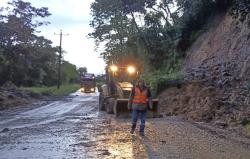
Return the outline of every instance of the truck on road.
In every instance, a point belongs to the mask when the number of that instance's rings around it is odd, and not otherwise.
[[[80,77],[81,81],[80,79],[81,92],[88,93],[92,93],[96,92],[96,84],[95,75],[90,73],[84,73],[86,74],[82,74]]]

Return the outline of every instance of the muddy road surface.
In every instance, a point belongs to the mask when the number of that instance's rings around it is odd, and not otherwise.
[[[109,115],[104,112],[98,112],[98,93],[88,94],[84,94],[77,92],[64,100],[60,100],[34,107],[21,110],[16,110],[1,112],[0,123],[0,158],[7,159],[24,159],[28,158],[41,159],[46,158],[56,159],[87,158],[101,159],[105,158],[130,159],[134,158],[138,159],[151,158],[155,159],[162,158],[181,158],[185,159],[200,158],[206,159],[215,158],[250,159],[250,148],[248,139],[237,137],[223,131],[219,133],[206,127],[196,124],[189,123],[175,118],[170,118],[166,117],[158,119],[149,119],[146,126],[146,136],[144,137],[129,134],[130,124],[130,119],[116,119],[111,115]]]
[[[38,106],[32,109],[25,108],[23,111],[19,109],[11,111],[1,112],[0,131],[0,158],[14,159],[25,158],[32,158],[36,159],[43,158],[96,158],[134,158],[134,156],[141,158],[147,158],[141,143],[137,144],[133,147],[132,142],[133,139],[128,132],[129,122],[125,121],[115,121],[112,115],[109,115],[104,112],[98,112],[98,93],[84,94],[80,92],[76,92],[69,97],[62,100],[52,102],[49,104]],[[138,140],[134,142],[141,142]],[[139,153],[135,152],[137,149]]]

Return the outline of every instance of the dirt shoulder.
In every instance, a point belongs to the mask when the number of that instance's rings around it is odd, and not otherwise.
[[[204,127],[204,124],[195,123],[195,124],[183,121],[179,119],[171,117],[172,118],[167,118],[152,120],[149,121],[147,126],[146,133],[146,137],[142,138],[142,142],[143,142],[150,158],[181,158],[185,159],[202,158],[206,159],[215,158],[224,158],[245,159],[249,158],[250,152],[250,140],[246,138],[241,137],[228,131],[219,130],[213,127]]]
[[[27,91],[22,90],[18,88],[13,84],[9,82],[10,83],[7,83],[1,87],[0,88],[0,110],[2,110],[12,108],[18,106],[23,106],[32,103],[41,98],[42,98],[40,95]]]
[[[33,108],[39,107],[39,106],[47,104],[54,101],[66,101],[72,99],[72,97],[67,95],[68,96],[58,95],[43,95],[39,93],[34,93],[36,92],[25,89],[21,89],[17,87],[12,83],[11,82],[7,82],[2,86],[0,88],[0,113],[5,110],[9,110],[9,112],[15,112],[19,110],[22,111]]]

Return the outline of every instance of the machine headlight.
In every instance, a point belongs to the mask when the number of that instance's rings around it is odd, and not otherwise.
[[[112,72],[117,72],[118,71],[118,67],[116,65],[112,65],[111,64],[110,69]]]
[[[136,71],[135,67],[132,66],[128,66],[127,71],[129,74],[134,74]]]
[[[83,87],[79,90],[82,92],[84,92],[84,87]]]
[[[91,88],[92,93],[95,89],[93,88]]]

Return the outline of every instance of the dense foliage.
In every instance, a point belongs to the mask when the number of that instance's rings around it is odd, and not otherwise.
[[[136,63],[145,71],[164,70],[165,73],[171,73],[177,70],[180,63],[185,56],[185,52],[195,40],[211,15],[226,11],[231,7],[235,14],[239,15],[246,18],[249,13],[249,0],[191,0],[136,0],[95,0],[92,4],[91,9],[93,18],[90,24],[90,26],[95,30],[89,35],[96,40],[96,45],[106,48],[101,54],[107,64],[114,63],[120,63],[124,64],[129,63]]]
[[[7,81],[11,81],[19,86],[34,86],[41,85],[50,86],[56,84],[57,80],[58,54],[57,56],[58,48],[53,46],[51,41],[41,36],[37,36],[38,31],[38,27],[43,25],[47,25],[50,23],[42,20],[50,15],[47,8],[36,8],[32,6],[29,2],[25,2],[21,0],[13,0],[9,5],[9,7],[0,9],[0,78],[0,85]],[[78,78],[76,68],[75,66],[67,62],[63,62],[63,82],[67,83],[75,81]]]

